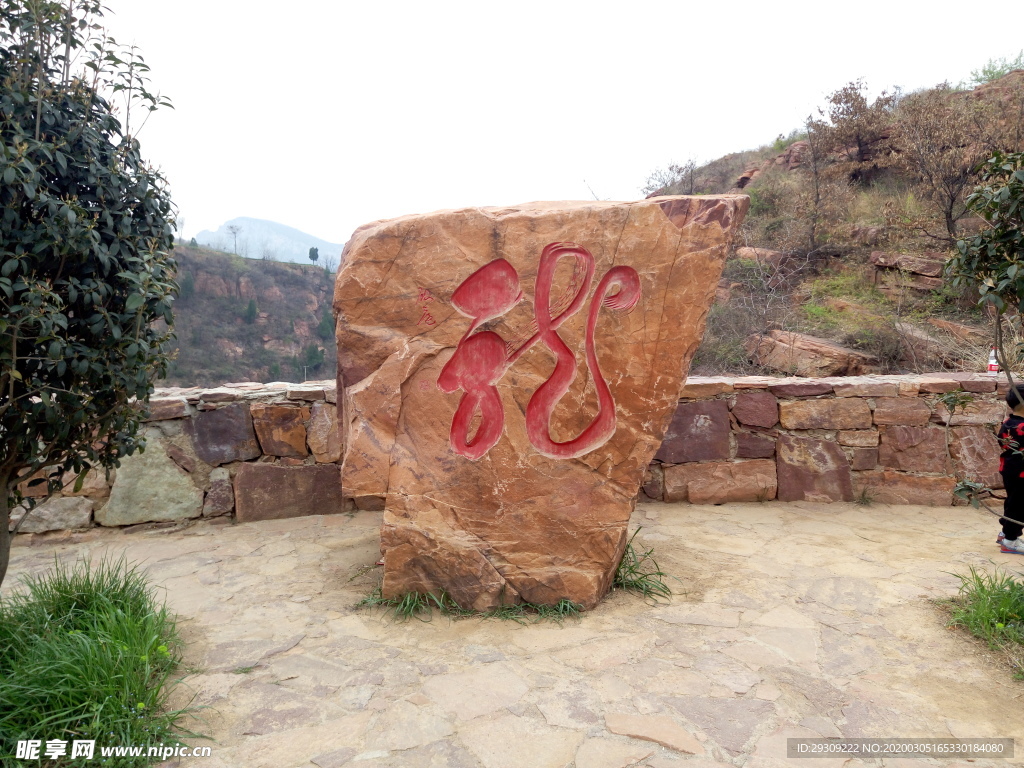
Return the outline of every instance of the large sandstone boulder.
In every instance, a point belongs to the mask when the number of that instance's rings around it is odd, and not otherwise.
[[[870,260],[877,268],[886,269],[893,269],[934,278],[941,278],[947,258],[946,254],[941,252],[926,252],[919,254],[889,253],[876,251],[871,253]]]
[[[592,608],[607,590],[625,545],[628,520],[646,469],[669,426],[689,361],[700,339],[732,233],[747,209],[747,197],[655,198],[634,203],[536,203],[507,208],[448,211],[375,223],[359,229],[346,247],[335,293],[340,373],[345,385],[343,484],[347,497],[387,496],[381,540],[385,554],[384,595],[445,590],[466,608],[485,609],[520,600],[548,604],[567,598]]]
[[[763,366],[788,374],[807,377],[850,376],[879,371],[879,361],[874,357],[859,351],[844,347],[833,342],[804,334],[773,329],[767,335],[753,334],[746,340],[745,349],[754,361]]]

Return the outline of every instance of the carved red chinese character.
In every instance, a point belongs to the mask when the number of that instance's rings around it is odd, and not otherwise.
[[[594,256],[583,247],[570,243],[552,243],[543,248],[535,285],[534,310],[536,332],[522,343],[508,342],[493,331],[475,332],[480,325],[510,311],[522,298],[518,273],[507,260],[497,259],[476,270],[452,293],[452,306],[473,321],[438,377],[438,388],[447,393],[464,390],[451,425],[450,444],[454,451],[475,461],[483,456],[499,441],[504,427],[504,413],[496,384],[513,364],[539,340],[556,356],[555,368],[550,377],[533,393],[526,410],[527,436],[536,450],[549,458],[564,459],[579,457],[606,443],[616,429],[615,403],[599,367],[594,336],[601,306],[616,311],[631,311],[641,297],[640,277],[634,268],[626,266],[613,266],[599,282],[589,307],[584,344],[588,368],[598,395],[598,414],[577,437],[561,443],[550,438],[550,419],[557,404],[568,391],[576,375],[576,355],[556,332],[563,322],[580,310],[588,295],[595,271]],[[573,280],[552,308],[551,293],[557,260],[570,256],[574,258]],[[480,412],[480,422],[475,434],[469,437],[475,413]]]

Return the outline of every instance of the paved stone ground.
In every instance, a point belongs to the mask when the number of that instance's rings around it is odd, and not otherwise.
[[[614,594],[596,610],[565,626],[473,620],[399,623],[353,605],[375,585],[379,514],[367,513],[226,526],[203,522],[182,530],[24,537],[14,552],[12,575],[45,569],[56,554],[62,558],[123,552],[146,567],[180,617],[190,673],[176,697],[205,707],[194,727],[212,736],[213,757],[181,762],[205,768],[419,767],[488,768],[693,768],[785,765],[785,737],[1016,737],[1018,754],[1024,753],[1024,689],[992,655],[944,624],[944,616],[931,600],[954,594],[958,581],[948,573],[1001,564],[1022,568],[1024,561],[997,552],[995,518],[973,509],[764,503],[708,507],[662,504],[639,507],[633,520],[665,569],[680,578],[673,602],[652,607],[630,594]],[[853,761],[845,763],[923,768],[936,760]],[[796,765],[842,765],[833,758]],[[1007,765],[1006,761],[977,760],[972,766]]]

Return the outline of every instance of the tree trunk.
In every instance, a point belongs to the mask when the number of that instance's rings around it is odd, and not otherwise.
[[[8,486],[8,477],[4,474],[0,479],[0,516],[0,586],[1,588],[9,565],[11,541],[11,535],[9,530],[10,522],[10,511],[8,506],[10,497]]]
[[[944,211],[945,223],[950,242],[955,244],[957,237],[957,222],[953,215],[952,208],[952,204]]]

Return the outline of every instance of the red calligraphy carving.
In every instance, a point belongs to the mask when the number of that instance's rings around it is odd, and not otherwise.
[[[424,288],[419,288],[419,302],[424,303],[435,300],[434,298],[429,290]]]
[[[509,262],[503,259],[492,261],[469,276],[452,294],[452,306],[473,321],[438,378],[438,388],[447,393],[463,390],[449,433],[452,450],[473,460],[481,458],[502,436],[505,415],[496,385],[515,361],[540,340],[556,356],[555,370],[531,397],[526,410],[527,435],[535,450],[552,459],[578,458],[605,443],[616,429],[615,403],[599,366],[595,342],[596,327],[601,306],[616,311],[631,311],[642,294],[637,270],[627,266],[614,266],[601,278],[589,308],[585,339],[586,362],[598,395],[598,414],[577,437],[561,443],[550,438],[550,419],[557,404],[568,391],[576,375],[576,356],[556,331],[562,323],[582,308],[594,277],[595,263],[591,252],[573,243],[551,243],[543,249],[535,285],[534,318],[526,339],[507,342],[494,331],[475,332],[480,325],[510,311],[522,298],[518,274]],[[570,256],[574,259],[572,280],[563,294],[552,307],[550,300],[557,260]],[[479,424],[474,435],[470,435],[474,419],[479,412]]]
[[[429,326],[435,325],[435,321],[433,317],[427,309],[423,307],[423,313],[420,319],[417,323],[417,325],[425,324]]]

